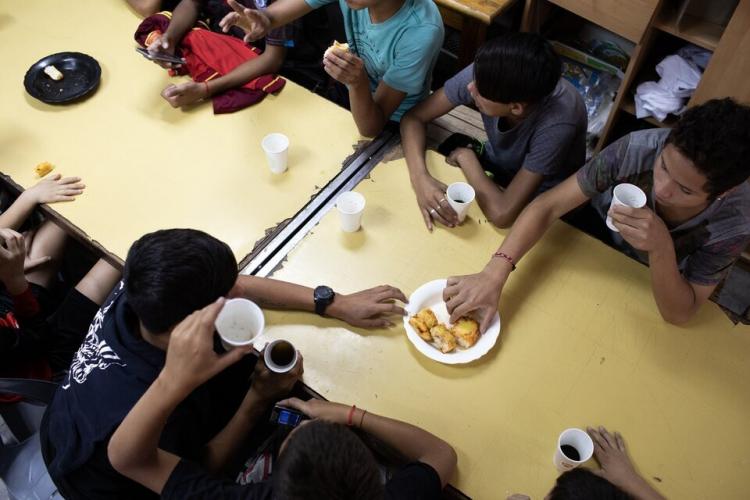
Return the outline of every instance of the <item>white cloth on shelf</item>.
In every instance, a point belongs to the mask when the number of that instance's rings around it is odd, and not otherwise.
[[[662,78],[657,82],[645,82],[637,87],[635,97],[636,117],[643,118],[654,115],[660,122],[664,120],[669,113],[680,114],[684,107],[687,99],[693,94],[699,83],[702,73],[696,64],[678,55],[669,55],[656,66],[656,72]]]

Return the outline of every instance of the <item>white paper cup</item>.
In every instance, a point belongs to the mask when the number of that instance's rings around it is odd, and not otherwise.
[[[647,199],[646,194],[638,187],[632,184],[627,183],[623,183],[618,185],[614,188],[612,200],[609,211],[616,205],[626,206],[636,208],[641,208],[646,205]],[[608,215],[606,219],[606,224],[612,231],[619,232],[619,231],[614,225],[610,216]]]
[[[280,133],[271,133],[264,137],[261,144],[266,155],[269,167],[272,173],[277,174],[284,173],[287,169],[287,165],[289,142],[288,137]]]
[[[456,182],[447,187],[446,196],[449,203],[458,216],[459,223],[463,222],[465,218],[469,208],[474,200],[475,196],[475,190],[468,184],[464,182]]]
[[[592,439],[585,431],[575,428],[571,428],[563,431],[559,437],[553,461],[556,468],[561,473],[575,468],[587,461],[593,456],[594,446]],[[578,460],[565,454],[564,450],[568,451],[570,446],[578,452]]]
[[[234,298],[226,301],[215,321],[215,326],[225,348],[229,350],[235,347],[251,345],[262,334],[264,327],[264,316],[262,310],[252,301],[242,298]]]
[[[276,373],[286,373],[292,370],[298,361],[298,353],[294,346],[288,341],[281,339],[273,341],[266,345],[264,353],[264,361],[268,369]]]
[[[360,228],[361,224],[362,215],[366,204],[364,196],[356,192],[350,191],[342,194],[337,198],[336,207],[340,216],[341,229],[345,232],[355,232]]]

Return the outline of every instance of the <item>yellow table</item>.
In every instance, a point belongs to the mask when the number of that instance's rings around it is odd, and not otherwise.
[[[122,1],[80,0],[73,2],[0,0],[0,45],[4,47],[3,76],[0,80],[0,170],[26,189],[37,181],[32,172],[37,163],[48,160],[57,166],[54,172],[83,177],[88,189],[74,203],[53,205],[56,211],[119,258],[124,258],[132,241],[147,232],[161,228],[190,227],[205,230],[228,243],[239,260],[247,254],[266,229],[295,214],[313,194],[340,170],[342,161],[350,154],[359,137],[349,112],[290,82],[278,96],[270,96],[258,105],[230,115],[214,116],[208,102],[186,112],[173,109],[158,94],[171,80],[165,72],[134,52],[133,34],[139,22]],[[24,91],[23,78],[28,67],[43,56],[62,51],[86,52],[98,60],[102,68],[101,86],[89,99],[73,105],[50,106],[33,99]],[[270,174],[260,143],[263,136],[274,131],[286,133],[291,142],[288,173],[278,176]]]
[[[305,354],[305,382],[329,399],[347,402],[420,425],[452,442],[459,454],[459,471],[452,483],[474,499],[499,499],[518,490],[541,499],[557,477],[551,459],[559,432],[568,427],[603,424],[624,434],[638,468],[669,498],[747,498],[747,471],[750,362],[750,328],[732,325],[715,304],[706,304],[686,329],[664,324],[653,301],[647,268],[563,223],[556,223],[539,245],[524,258],[508,284],[500,305],[502,323],[501,340],[485,358],[466,366],[441,365],[422,356],[407,340],[403,327],[371,332],[347,328],[334,321],[300,313],[267,312],[268,336],[290,338]],[[352,235],[340,232],[335,211],[328,213],[310,235],[301,242],[274,277],[312,285],[324,283],[344,292],[385,283],[399,286],[408,295],[421,284],[436,278],[479,271],[507,232],[490,227],[475,205],[463,226],[454,230],[439,228],[431,235],[424,227],[410,188],[404,160],[379,165],[356,189],[368,199],[361,231]],[[440,179],[449,182],[460,179],[460,171],[446,165],[441,157],[431,152],[427,163]]]

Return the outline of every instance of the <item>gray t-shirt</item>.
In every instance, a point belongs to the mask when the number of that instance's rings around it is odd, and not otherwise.
[[[561,78],[553,92],[537,104],[532,113],[512,129],[500,131],[500,118],[481,114],[488,139],[485,150],[487,167],[504,178],[511,178],[522,168],[545,176],[539,192],[549,189],[569,176],[585,162],[587,115],[582,98],[570,83]],[[473,80],[474,68],[473,63],[445,83],[444,91],[448,99],[455,105],[466,105],[474,102],[466,86]]]
[[[678,226],[669,228],[674,244],[679,268],[689,282],[701,285],[712,285],[720,282],[730,267],[750,241],[750,185],[745,182],[720,199],[716,199],[701,213]],[[591,198],[592,207],[605,219],[611,202],[614,186],[621,183],[631,183],[641,188],[647,194],[647,206],[654,210],[653,175],[654,165],[662,150],[670,133],[670,129],[650,129],[631,133],[608,146],[581,168],[577,174],[578,183],[584,193]],[[615,244],[628,254],[647,264],[648,254],[633,249],[617,232],[611,232]]]

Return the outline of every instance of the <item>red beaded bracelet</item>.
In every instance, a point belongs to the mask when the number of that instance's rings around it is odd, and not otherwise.
[[[499,257],[504,259],[511,264],[512,268],[512,271],[516,270],[516,266],[514,262],[513,258],[502,252],[498,251],[493,254],[493,257]]]

